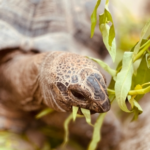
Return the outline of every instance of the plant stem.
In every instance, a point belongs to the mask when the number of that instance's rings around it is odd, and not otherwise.
[[[128,95],[132,95],[130,96],[135,95],[140,95],[145,94],[149,92],[150,92],[150,86],[147,87],[147,88],[136,90],[130,90],[128,93]],[[108,93],[114,95],[115,95],[115,91],[111,89],[109,89],[107,88]]]
[[[150,86],[144,89],[137,90],[133,90],[129,91],[129,93],[127,94],[132,95],[140,95],[145,94],[149,92],[150,92]]]
[[[142,87],[148,85],[150,85],[150,82],[146,82],[148,83],[145,83],[141,85]]]
[[[135,58],[133,59],[133,62],[134,62],[139,59],[149,47],[150,45],[150,40],[147,41],[141,48],[144,48],[135,56]],[[145,45],[146,45],[146,46]],[[145,46],[145,47],[144,46]]]
[[[108,94],[115,95],[115,91],[111,89],[106,88],[108,89],[107,90]]]
[[[141,46],[140,49],[144,48],[150,41],[149,39],[148,41]]]

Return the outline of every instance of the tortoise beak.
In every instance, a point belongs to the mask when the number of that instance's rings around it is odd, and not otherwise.
[[[91,103],[91,110],[92,110],[99,113],[104,112],[105,112],[109,111],[111,106],[110,101],[108,97],[106,87],[103,79],[99,77],[96,73],[96,76],[95,74],[91,74],[87,79],[87,84],[90,88],[94,94],[92,98],[91,96],[92,103],[91,101],[92,105]]]
[[[103,103],[103,104],[99,101],[95,101],[95,100],[91,102],[91,106],[90,104],[89,109],[91,112],[91,114],[98,113],[102,113],[106,112],[110,110],[111,106],[109,99],[108,100]]]
[[[106,101],[105,100],[103,104],[102,104],[98,102],[97,103],[99,107],[101,107],[102,112],[106,112],[110,110],[111,106],[110,101],[108,98]]]
[[[86,88],[82,88],[82,86],[81,85],[77,83],[78,84],[73,84],[68,87],[69,94],[71,98],[70,103],[71,106],[79,106],[77,107],[82,108],[89,109],[91,112],[91,114],[97,113],[101,113],[109,111],[111,106],[110,103],[110,101],[108,97],[105,83],[103,77],[98,74],[90,74],[86,79],[84,83],[86,82]],[[78,113],[81,114],[80,108]]]

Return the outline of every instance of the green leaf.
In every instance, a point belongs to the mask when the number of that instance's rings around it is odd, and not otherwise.
[[[111,24],[109,32],[109,45],[112,46],[113,39],[115,38],[115,30],[113,20],[111,15],[109,11],[110,10],[105,9],[106,16],[107,18],[107,23],[109,21]]]
[[[128,96],[129,101],[131,105],[132,110],[133,109],[135,105],[134,106],[135,97],[138,95],[134,95],[131,97],[132,96]],[[137,90],[139,90],[143,89],[141,85],[139,84],[135,86],[134,90],[136,90],[138,92]],[[129,98],[130,97],[132,98]]]
[[[134,109],[133,110],[134,116],[132,120],[133,121],[137,120],[139,115],[143,112],[143,111],[141,107],[135,99],[134,101]]]
[[[99,59],[91,58],[93,57],[87,57],[90,59],[96,62],[105,70],[112,76],[115,77],[116,75],[116,70],[115,70],[111,68],[104,62]]]
[[[115,97],[115,95],[109,95],[109,99],[111,103],[114,101]]]
[[[136,56],[135,56],[133,61],[135,62],[137,60],[143,57],[146,51],[148,51],[148,49],[150,46],[150,40],[147,41],[147,42],[140,47],[140,50]]]
[[[106,114],[107,113],[102,113],[104,114],[99,114],[98,118],[97,119],[95,124],[94,125],[94,129],[92,139],[88,147],[88,150],[95,150],[99,141],[101,140],[101,136],[100,133],[103,121]]]
[[[150,69],[150,54],[147,53],[146,56],[147,67]]]
[[[84,115],[86,119],[86,121],[89,125],[93,125],[91,123],[91,115],[89,110],[87,109],[81,108],[81,110]]]
[[[73,121],[75,121],[77,116],[78,108],[79,107],[73,106]]]
[[[65,135],[64,141],[63,144],[64,146],[68,141],[69,132],[68,127],[70,122],[73,118],[73,114],[71,113],[67,118],[64,123]]]
[[[106,3],[105,4],[108,9],[109,1],[109,0],[106,0]]]
[[[111,81],[108,87],[109,89],[114,89],[115,83],[116,83],[116,78],[115,79],[114,78],[111,78]],[[119,72],[119,73],[122,67],[122,61],[119,62],[117,68],[116,68],[116,72],[117,72],[116,74]],[[123,57],[123,56],[122,56]],[[122,59],[121,60],[122,60]]]
[[[97,11],[99,4],[100,6],[101,0],[97,0],[96,6],[95,7],[92,13],[91,18],[91,37],[93,37],[96,24],[97,24]]]
[[[105,22],[105,24],[100,24],[99,28],[100,26],[100,30],[102,34],[103,41],[112,58],[113,61],[115,61],[116,53],[116,42],[114,37],[113,41],[110,37],[109,39],[109,35],[110,29],[109,24],[108,26]],[[112,42],[109,46],[109,40],[110,42],[112,40]]]
[[[150,72],[150,70],[147,66],[146,57],[143,57],[139,67],[137,70],[137,74],[135,76],[133,73],[132,84],[132,88],[133,88],[138,84],[142,85],[143,84],[149,82],[150,82],[150,76],[149,78]],[[141,98],[145,95],[140,95],[136,97],[136,100],[142,99]]]
[[[125,103],[126,98],[130,89],[131,85],[133,71],[133,67],[132,54],[134,53],[130,52],[125,52],[123,58],[122,66],[122,70],[117,74],[117,78],[116,80],[115,87],[116,99],[120,108],[124,111],[126,112],[130,112],[127,107]]]
[[[134,75],[138,74],[137,73],[137,70],[140,65],[141,61],[143,56],[141,55],[143,55],[141,52],[137,54],[136,57],[132,58],[136,60],[132,60],[134,61]],[[146,48],[149,44],[149,41],[146,39],[142,39],[140,46],[141,47],[139,48],[142,52],[143,50],[142,51],[143,47],[145,50],[145,46]],[[140,42],[136,43],[135,45],[131,50],[133,53],[135,46]],[[145,53],[145,52],[144,51],[144,53]],[[141,53],[141,54],[140,55],[140,53]]]
[[[140,49],[141,43],[143,39],[147,39],[149,35],[148,33],[147,35],[148,31],[148,30],[150,26],[150,21],[148,21],[142,30],[141,35],[140,41],[138,42],[134,49],[134,55],[133,53],[134,58],[136,54],[137,56],[137,54]]]
[[[113,61],[115,61],[116,55],[116,47],[115,34],[115,30],[114,25],[111,14],[110,13],[108,8],[109,0],[107,0],[105,5],[105,9],[103,14],[99,15],[99,28],[102,34],[103,41],[111,56]]]
[[[36,119],[38,119],[54,111],[53,109],[48,108],[41,111],[41,112],[36,115]]]

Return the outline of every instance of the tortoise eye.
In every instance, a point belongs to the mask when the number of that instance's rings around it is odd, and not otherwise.
[[[80,100],[86,101],[84,100],[86,100],[85,96],[78,92],[79,91],[74,91],[72,90],[71,92],[74,97]]]
[[[61,92],[62,90],[62,92],[67,90],[67,87],[63,84],[61,82],[57,82],[57,87],[58,87]]]

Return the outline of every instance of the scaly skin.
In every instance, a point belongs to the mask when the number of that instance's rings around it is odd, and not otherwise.
[[[63,112],[67,112],[72,111],[72,106],[77,106],[81,108],[89,109],[93,113],[107,112],[110,108],[110,103],[107,95],[105,83],[104,79],[101,73],[98,65],[94,62],[82,56],[76,54],[65,52],[53,52],[36,54],[29,54],[25,55],[18,52],[18,54],[13,57],[13,59],[1,64],[0,69],[1,77],[0,94],[1,104],[9,108],[16,110],[31,111],[40,109],[43,107],[47,106],[57,111]],[[12,104],[15,103],[15,105]]]

